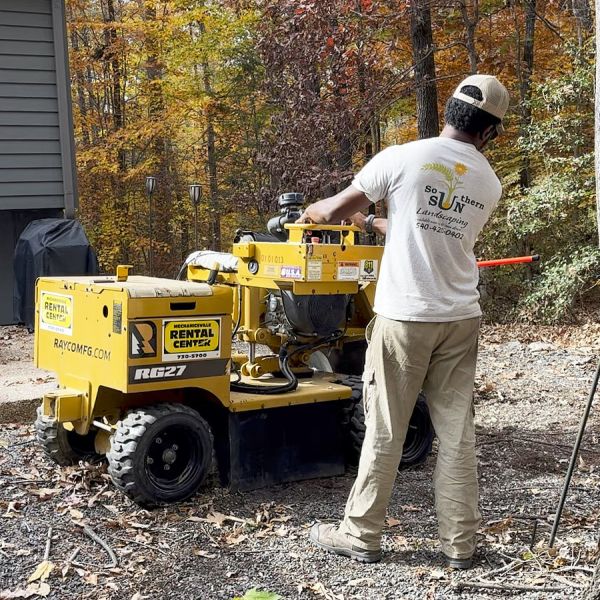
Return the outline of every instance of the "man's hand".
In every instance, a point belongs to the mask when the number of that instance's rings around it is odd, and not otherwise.
[[[349,217],[349,221],[354,225],[358,227],[364,232],[365,230],[365,222],[366,218],[364,214],[360,212],[357,212]]]
[[[370,205],[370,202],[364,193],[350,185],[344,190],[336,195],[319,201],[308,206],[296,222],[299,223],[311,223],[326,224],[339,223],[344,219],[365,208]]]
[[[306,209],[300,216],[296,221],[296,223],[314,223],[308,214],[308,209]]]

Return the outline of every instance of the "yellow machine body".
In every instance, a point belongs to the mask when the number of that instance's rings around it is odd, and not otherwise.
[[[118,266],[116,276],[41,277],[36,284],[35,365],[57,373],[60,388],[46,395],[37,422],[38,436],[49,458],[71,458],[71,438],[57,437],[65,432],[92,439],[91,449],[109,456],[109,471],[118,487],[142,504],[187,497],[192,486],[178,494],[179,476],[164,477],[179,465],[184,446],[193,458],[198,451],[190,431],[204,427],[197,419],[203,419],[212,432],[204,434],[203,443],[213,445],[223,483],[237,489],[250,489],[274,483],[344,473],[345,463],[345,427],[350,409],[356,405],[364,356],[364,331],[373,314],[373,299],[383,248],[355,243],[358,231],[354,226],[287,225],[289,241],[241,241],[234,245],[228,268],[218,264],[190,264],[185,281],[129,275],[127,266]],[[121,441],[130,435],[127,423],[139,414],[147,433],[140,433],[147,462],[136,463],[136,447]],[[310,330],[314,313],[324,313],[322,297],[335,304],[335,323]],[[159,415],[166,435],[153,433],[151,415]],[[232,353],[232,337],[247,344],[247,351]],[[128,479],[130,472],[147,479],[132,488]],[[185,435],[187,443],[175,441],[163,453],[161,443]],[[294,321],[287,311],[302,306]],[[195,471],[192,458],[182,475]],[[269,306],[279,302],[279,313]],[[205,474],[211,465],[204,459]],[[156,492],[141,492],[150,486]],[[213,456],[207,448],[203,456]]]
[[[175,390],[188,387],[201,389],[225,406],[229,405],[229,364],[231,353],[231,316],[232,290],[224,286],[211,287],[207,284],[134,276],[120,282],[117,277],[91,277],[39,278],[36,288],[36,333],[34,357],[37,366],[57,373],[61,389],[46,396],[44,400],[44,413],[62,422],[73,422],[76,429],[86,432],[94,418],[117,416],[128,407],[144,402],[144,396],[151,392]]]
[[[365,327],[374,315],[372,308],[383,250],[381,246],[356,244],[357,227],[351,226],[295,224],[286,224],[290,236],[287,242],[252,241],[233,244],[232,254],[238,259],[236,272],[218,272],[215,281],[234,287],[235,295],[232,310],[232,320],[239,324],[237,328],[238,338],[250,344],[264,344],[276,353],[287,338],[264,327],[265,297],[272,290],[288,290],[298,296],[324,296],[345,293],[353,298],[353,312],[349,317],[343,337],[335,344],[341,348],[345,343],[364,339]],[[277,370],[277,361],[253,356],[235,356],[234,361],[239,364],[243,374],[255,378]],[[206,281],[210,275],[210,269],[200,265],[190,264],[186,275],[190,281]]]
[[[238,265],[237,282],[243,286],[266,288],[289,288],[297,295],[316,294],[320,295],[333,294],[358,294],[359,283],[376,282],[383,247],[354,244],[356,228],[348,226],[320,225],[318,230],[323,235],[338,233],[340,240],[336,243],[324,243],[317,236],[311,242],[310,234],[315,225],[290,224],[286,226],[291,236],[287,242],[247,242],[234,245],[233,254],[241,259]]]
[[[233,299],[234,287],[223,283],[211,286],[201,281],[180,281],[137,276],[128,277],[118,273],[117,277],[48,277],[39,279],[36,288],[36,333],[34,356],[36,366],[56,373],[61,388],[45,395],[42,413],[85,433],[94,419],[104,418],[113,423],[126,408],[157,401],[156,394],[162,393],[161,400],[178,400],[175,393],[184,390],[201,390],[198,401],[216,401],[231,412],[236,412],[345,399],[351,395],[348,387],[334,383],[334,377],[324,374],[300,382],[295,392],[267,395],[256,395],[229,391],[230,373],[232,315],[237,318]],[[260,311],[260,300],[250,295],[246,309],[251,324]],[[283,379],[272,378],[258,383],[266,386],[281,384]],[[255,339],[247,324],[239,332]],[[277,369],[254,371],[254,378]],[[269,244],[280,247],[287,244]],[[268,249],[277,252],[280,248]]]

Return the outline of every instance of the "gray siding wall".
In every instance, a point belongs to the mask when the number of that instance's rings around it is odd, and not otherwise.
[[[63,0],[0,0],[0,324],[13,323],[13,254],[18,237],[30,221],[42,218],[72,217],[76,204],[76,194],[73,138]]]
[[[72,128],[65,35],[63,0],[0,0],[0,210],[48,209],[65,208],[68,216],[72,216],[76,198]]]

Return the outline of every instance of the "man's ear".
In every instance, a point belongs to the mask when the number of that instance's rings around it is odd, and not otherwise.
[[[496,129],[495,125],[491,125],[482,131],[481,136],[482,140],[486,142],[489,141],[494,138],[496,133]]]
[[[477,133],[477,137],[479,141],[477,148],[481,151],[488,143],[488,142],[496,137],[496,129],[494,125],[490,125],[490,126],[481,131]]]

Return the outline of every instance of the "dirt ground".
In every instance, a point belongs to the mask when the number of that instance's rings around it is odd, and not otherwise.
[[[396,484],[384,534],[384,558],[380,564],[364,565],[319,551],[308,543],[308,529],[315,521],[336,521],[341,515],[354,475],[309,481],[244,493],[232,493],[220,487],[206,487],[189,502],[149,512],[138,508],[114,489],[103,464],[60,468],[46,462],[34,441],[32,423],[4,425],[0,432],[0,591],[0,598],[105,599],[165,599],[230,600],[236,597],[349,600],[422,599],[480,599],[516,596],[532,599],[582,598],[598,553],[600,470],[600,415],[593,409],[554,551],[546,546],[566,467],[600,351],[600,327],[593,325],[574,328],[485,327],[482,334],[476,395],[482,522],[476,567],[467,573],[445,570],[439,558],[431,483],[436,449],[423,467],[401,472]],[[0,359],[8,344],[22,344],[24,353],[30,352],[31,338],[4,340],[0,329]],[[269,593],[262,596],[248,593],[253,588]]]

